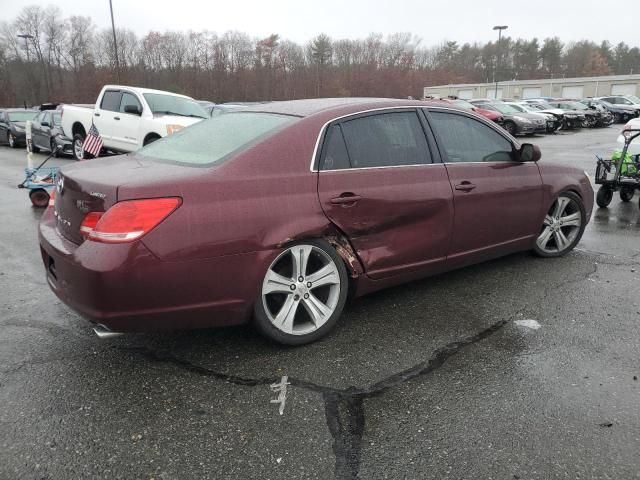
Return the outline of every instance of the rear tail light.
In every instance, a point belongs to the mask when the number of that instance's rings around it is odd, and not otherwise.
[[[84,226],[88,240],[106,243],[124,243],[133,241],[142,237],[154,228],[179,207],[182,201],[176,197],[123,201],[115,204],[104,213],[90,212],[85,218],[81,227],[81,232]]]
[[[56,190],[55,188],[51,190],[49,194],[49,198],[48,207],[54,207],[55,204]]]
[[[84,236],[82,237],[88,238],[91,233],[95,228],[99,220],[103,216],[104,212],[91,212],[86,215],[80,227],[80,233]]]

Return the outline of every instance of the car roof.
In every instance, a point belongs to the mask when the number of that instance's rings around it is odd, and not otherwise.
[[[343,114],[355,113],[360,111],[398,107],[409,107],[442,106],[442,103],[416,100],[408,100],[381,98],[368,98],[323,98],[287,101],[281,101],[249,106],[242,111],[245,112],[253,112],[276,113],[302,117],[306,117],[320,113],[329,113],[334,110]],[[450,108],[458,108],[453,105]]]

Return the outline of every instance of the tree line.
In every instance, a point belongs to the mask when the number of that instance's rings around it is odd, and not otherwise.
[[[64,16],[58,7],[26,6],[13,21],[0,23],[0,106],[31,105],[49,101],[91,103],[104,83],[118,83],[172,91],[215,102],[236,101],[253,101],[337,96],[420,97],[424,86],[452,83],[468,83],[526,79],[640,73],[640,48],[622,42],[612,46],[607,40],[598,44],[589,40],[564,42],[558,37],[539,39],[503,38],[501,42],[473,43],[444,42],[434,46],[423,46],[419,37],[410,33],[397,33],[386,36],[375,32],[363,39],[333,39],[322,33],[302,45],[274,34],[264,38],[254,38],[244,32],[231,31],[220,34],[210,31],[151,31],[142,37],[125,28],[116,29],[116,39],[120,80],[116,68],[116,52],[111,29],[97,29],[90,16]]]

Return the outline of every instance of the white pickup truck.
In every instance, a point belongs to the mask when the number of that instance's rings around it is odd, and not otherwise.
[[[66,105],[62,109],[62,127],[66,136],[73,139],[73,154],[78,161],[88,156],[83,150],[83,142],[92,124],[96,126],[102,139],[104,149],[116,152],[131,152],[158,139],[209,117],[202,107],[191,98],[183,95],[163,91],[133,87],[113,85],[107,85],[102,88],[94,107]]]

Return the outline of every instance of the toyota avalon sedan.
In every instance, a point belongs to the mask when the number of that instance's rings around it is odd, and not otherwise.
[[[96,325],[97,333],[169,330],[234,325],[252,321],[263,334],[283,344],[302,344],[319,339],[338,324],[347,296],[359,296],[387,287],[528,249],[543,257],[559,257],[575,248],[591,216],[594,192],[584,171],[540,161],[540,149],[528,143],[520,144],[500,127],[474,113],[451,106],[414,101],[365,99],[315,99],[257,105],[201,122],[125,156],[107,158],[65,166],[60,170],[54,204],[44,212],[38,231],[47,281],[57,296]]]

